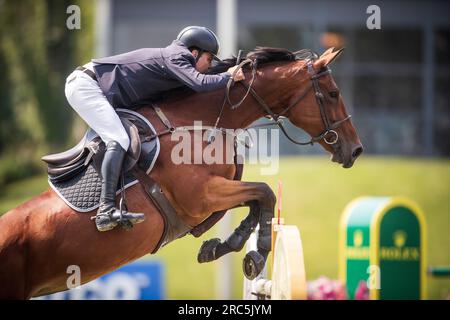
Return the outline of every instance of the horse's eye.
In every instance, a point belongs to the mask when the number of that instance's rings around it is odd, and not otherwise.
[[[339,92],[337,91],[333,91],[329,92],[330,97],[335,98],[337,98],[339,96]]]

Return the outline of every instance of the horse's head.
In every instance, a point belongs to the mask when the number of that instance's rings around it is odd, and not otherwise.
[[[265,97],[267,104],[275,116],[285,116],[296,126],[302,129],[312,136],[311,142],[318,142],[328,151],[332,154],[332,161],[342,164],[344,168],[350,168],[356,159],[363,151],[363,147],[348,114],[342,97],[328,67],[331,62],[335,60],[342,50],[335,51],[331,48],[319,57],[315,56],[301,60],[291,56],[288,62],[272,63],[261,66],[257,79],[261,76],[261,81],[255,82],[255,89]],[[296,52],[290,54],[296,57]]]

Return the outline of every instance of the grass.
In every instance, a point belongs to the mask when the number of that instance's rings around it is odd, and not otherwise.
[[[379,196],[398,195],[413,199],[425,212],[428,229],[428,264],[436,266],[443,265],[450,265],[450,233],[448,229],[450,225],[450,160],[373,157],[363,157],[356,164],[354,168],[347,170],[329,162],[325,157],[291,157],[281,159],[279,173],[274,176],[261,176],[259,167],[255,165],[247,165],[244,171],[244,181],[265,181],[275,190],[279,178],[283,183],[283,215],[287,223],[297,225],[301,231],[308,279],[315,279],[322,275],[337,279],[338,272],[338,225],[340,216],[347,203],[358,196],[367,195]],[[164,260],[167,270],[167,293],[169,299],[212,299],[216,298],[219,263],[200,264],[196,262],[197,251],[204,240],[217,236],[218,228],[216,227],[199,239],[189,236],[169,244],[160,251],[156,256],[147,258]],[[39,176],[8,186],[0,195],[0,212],[4,212],[35,194],[47,188],[46,177]],[[240,252],[232,256],[232,298],[241,299],[242,277],[241,264],[244,253]],[[428,298],[440,299],[450,294],[450,279],[428,279]],[[233,210],[233,227],[247,214],[245,209]]]

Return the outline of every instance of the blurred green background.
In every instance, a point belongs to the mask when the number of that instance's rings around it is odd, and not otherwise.
[[[0,188],[9,182],[40,172],[44,172],[40,159],[44,154],[71,146],[81,136],[85,126],[68,104],[64,95],[65,79],[76,66],[91,59],[94,46],[93,20],[94,8],[90,0],[34,0],[2,1],[0,3],[0,178]],[[83,7],[83,17],[80,30],[68,30],[66,26],[66,8],[73,3]]]
[[[276,191],[278,178],[283,182],[283,209],[282,214],[286,223],[297,225],[301,232],[304,250],[307,276],[309,281],[324,275],[333,279],[338,278],[338,227],[340,216],[346,204],[356,197],[366,195],[380,196],[399,195],[411,198],[424,210],[428,228],[428,266],[450,265],[450,210],[449,206],[450,190],[450,160],[429,160],[362,156],[351,169],[344,169],[332,163],[324,156],[302,156],[281,158],[279,174],[274,176],[261,176],[259,167],[255,165],[245,166],[243,179],[247,181],[265,181]],[[145,258],[162,260],[166,267],[167,299],[216,299],[218,262],[199,265],[196,261],[197,253],[203,241],[217,236],[217,227],[215,227],[199,239],[189,236],[174,242],[165,247],[155,256],[150,256]],[[0,196],[0,212],[3,212],[36,194],[48,188],[45,175],[41,175],[9,185]],[[428,278],[429,299],[442,299],[450,295],[450,278],[443,279]],[[241,265],[245,250],[233,255],[233,299],[242,298],[242,276]],[[244,208],[233,212],[233,225],[237,226],[247,213]]]

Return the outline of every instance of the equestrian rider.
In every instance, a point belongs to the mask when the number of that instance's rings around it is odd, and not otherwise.
[[[211,65],[212,59],[220,60],[216,57],[219,49],[218,39],[212,31],[205,27],[191,26],[183,29],[169,46],[162,48],[144,48],[118,55],[93,60],[82,67],[78,68],[67,77],[65,88],[66,98],[71,106],[88,125],[99,135],[106,145],[106,150],[101,168],[102,184],[100,203],[95,219],[96,226],[99,231],[107,231],[116,227],[119,223],[120,213],[115,204],[116,192],[124,157],[131,142],[114,108],[126,108],[133,109],[149,103],[157,96],[167,91],[178,87],[187,86],[197,92],[205,92],[225,88],[228,80],[236,67],[232,67],[226,72],[213,75],[204,74]],[[122,212],[122,218],[133,225],[142,222],[145,218],[143,213]],[[235,82],[244,79],[242,72],[238,71],[235,76]]]

